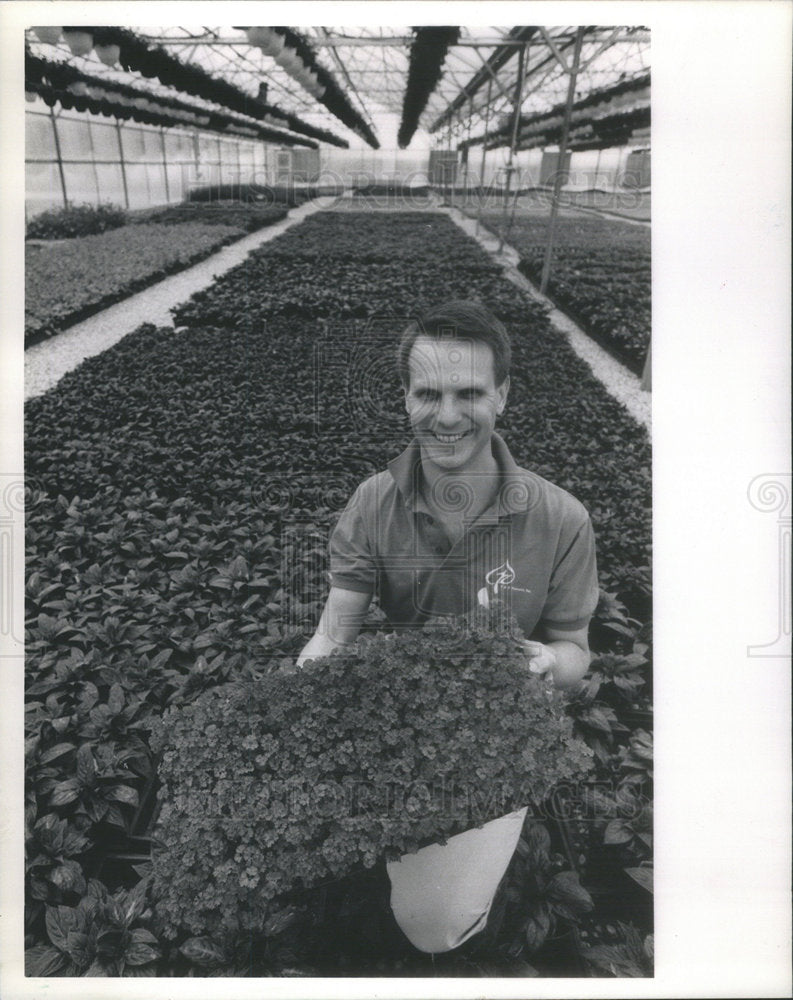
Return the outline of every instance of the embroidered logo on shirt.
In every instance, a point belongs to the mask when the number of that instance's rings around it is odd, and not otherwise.
[[[501,588],[526,593],[532,593],[526,588],[512,586],[516,574],[508,560],[501,565],[489,571],[485,576],[486,586],[480,589],[477,594],[477,600],[480,606],[486,608],[490,606],[491,590],[493,596],[497,597]]]
[[[509,586],[515,578],[515,572],[508,560],[500,566],[488,572],[485,577],[486,584],[493,588],[493,593],[497,595],[501,586]]]

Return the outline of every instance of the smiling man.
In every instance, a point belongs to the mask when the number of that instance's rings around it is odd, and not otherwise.
[[[497,600],[516,618],[526,638],[527,669],[547,675],[560,688],[575,684],[589,667],[588,624],[598,599],[594,538],[589,518],[583,506],[565,491],[517,465],[494,426],[507,405],[511,351],[507,331],[496,317],[477,303],[457,301],[436,308],[405,330],[398,351],[398,366],[414,440],[382,473],[361,483],[340,518],[330,540],[331,590],[317,630],[302,652],[297,663],[331,653],[355,640],[375,592],[392,626],[416,628],[439,616],[459,615]],[[419,950],[437,953],[455,948],[484,926],[497,887],[516,845],[526,810],[520,811],[389,864],[394,915],[407,937]]]

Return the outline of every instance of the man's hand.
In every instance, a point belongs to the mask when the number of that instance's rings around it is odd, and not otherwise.
[[[556,666],[558,661],[555,651],[549,646],[539,642],[527,640],[523,640],[521,644],[526,652],[530,659],[529,668],[530,672],[537,674],[546,674]]]
[[[371,595],[335,587],[331,587],[327,601],[315,633],[303,649],[297,660],[296,665],[299,669],[307,660],[330,655],[336,650],[349,645],[355,640],[368,610],[371,600]]]
[[[522,644],[530,659],[529,670],[534,673],[547,675],[552,678],[556,688],[574,688],[585,674],[589,666],[591,656],[588,645],[587,627],[575,630],[567,630],[553,629],[546,627],[543,632],[544,643],[532,640],[523,640]]]

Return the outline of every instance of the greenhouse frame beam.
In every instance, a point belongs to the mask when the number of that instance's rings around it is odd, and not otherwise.
[[[354,93],[357,100],[368,125],[373,134],[375,131],[375,127],[361,96],[357,88],[350,77],[349,73],[344,63],[339,56],[334,47],[331,54],[334,61],[352,93]],[[312,39],[312,44],[320,43],[324,40],[321,36],[317,36]],[[328,29],[323,27],[323,31],[326,37],[328,36]]]
[[[537,29],[532,26],[517,26],[510,29],[510,36],[499,43],[486,61],[491,71],[497,72],[512,58],[521,45],[533,35]],[[474,75],[463,90],[455,97],[429,127],[428,131],[432,133],[446,123],[460,107],[464,106],[468,99],[480,89],[488,78],[488,71],[483,68]],[[486,47],[484,42],[480,40],[475,40],[469,43],[469,47]],[[511,45],[507,42],[518,43]]]
[[[507,230],[507,213],[511,179],[515,168],[513,164],[519,128],[520,113],[523,99],[523,92],[529,59],[529,45],[527,41],[520,51],[517,77],[515,88],[512,129],[508,164],[506,170],[506,177],[503,204],[503,217],[499,235],[498,254],[502,252]]]
[[[564,166],[564,161],[567,151],[570,123],[575,95],[575,89],[580,63],[580,57],[585,29],[579,26],[576,33],[572,67],[569,71],[568,89],[561,136],[560,140],[556,174],[554,178],[554,187],[550,213],[548,234],[540,284],[540,293],[545,294],[550,276],[555,232],[556,222],[558,215],[559,204]]]
[[[482,54],[478,46],[476,50],[480,58],[482,66],[489,76],[488,85],[495,83],[501,97],[510,102],[512,98],[499,80],[497,73],[486,58]],[[468,84],[461,89],[470,97],[474,96],[468,92]]]
[[[546,28],[542,27],[538,28],[544,40],[550,49],[554,57],[561,67],[564,72],[570,72],[570,68],[568,64],[557,47],[554,41],[550,36]]]
[[[372,36],[329,35],[323,38],[315,36],[311,41],[319,48],[372,47],[402,47],[411,45],[412,35]],[[146,35],[147,40],[160,45],[176,47],[194,44],[210,44],[220,46],[235,44],[240,40],[225,38],[215,39],[208,35],[197,35],[178,38],[167,36]],[[522,43],[521,39],[490,37],[483,36],[472,39],[459,39],[454,48],[474,48],[478,46],[495,48],[519,48]],[[614,41],[649,42],[650,34],[648,30],[640,29],[634,32],[618,36]],[[569,39],[570,35],[558,35],[557,40]],[[620,27],[617,31],[623,31],[625,27]]]

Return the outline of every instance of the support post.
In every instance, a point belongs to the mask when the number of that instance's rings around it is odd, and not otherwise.
[[[91,162],[96,188],[97,205],[101,204],[101,195],[98,171],[97,172],[96,154],[90,120],[86,120],[86,124],[88,132],[89,141],[89,145],[91,152]]]
[[[115,123],[119,153],[119,160],[122,177],[123,190],[124,190],[125,207],[128,211],[130,206],[129,200],[129,196],[125,165],[120,123],[117,118]]]
[[[513,162],[519,127],[524,78],[528,61],[528,43],[524,43],[519,52],[519,61],[514,103],[514,109],[513,124],[508,162],[506,170],[506,179],[503,203],[503,214],[499,237],[498,253],[502,253],[507,223],[507,214],[511,176],[514,169]]]
[[[64,208],[68,208],[68,202],[66,185],[57,126],[57,122],[54,109],[50,106],[50,115],[52,124],[56,154]]]
[[[466,132],[465,181],[465,203],[468,203],[470,196],[470,175],[469,164],[471,147],[470,142],[473,112],[473,98],[469,96],[469,109]]]
[[[480,167],[480,190],[476,223],[475,234],[478,234],[480,225],[482,209],[482,198],[484,190],[486,150],[491,107],[492,85],[492,76],[488,80],[486,112],[485,113],[485,129],[484,138],[482,144],[482,153]]]
[[[543,295],[547,288],[551,270],[554,236],[558,212],[564,165],[567,149],[571,115],[575,92],[575,88],[580,61],[580,57],[584,31],[584,27],[577,27],[572,68],[569,72],[568,89],[560,144],[558,165],[554,181],[554,187],[545,255],[541,278],[540,291]]]
[[[163,162],[164,178],[166,198],[166,203],[170,204],[169,182],[168,175],[168,167],[166,151],[165,136],[165,128],[161,125],[160,130],[161,147]]]

